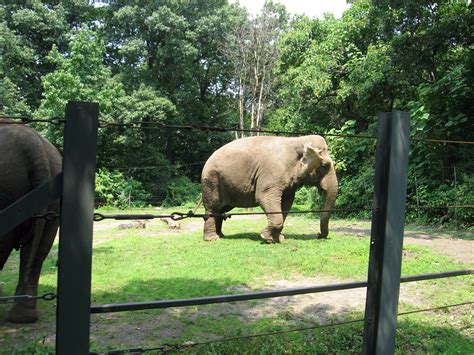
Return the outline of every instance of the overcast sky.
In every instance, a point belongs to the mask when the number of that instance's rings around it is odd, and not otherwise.
[[[278,2],[284,4],[288,12],[292,14],[304,14],[310,17],[316,17],[321,18],[324,12],[330,12],[339,18],[344,10],[348,8],[345,0],[276,0],[273,2]],[[265,1],[266,0],[239,0],[240,4],[246,7],[249,12],[254,15],[260,11]],[[230,0],[230,2],[237,2],[237,0]]]

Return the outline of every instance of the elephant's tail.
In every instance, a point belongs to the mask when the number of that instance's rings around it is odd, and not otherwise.
[[[202,196],[202,195],[201,193],[199,199],[196,203],[196,207],[193,209],[192,213],[195,214],[197,210],[201,205],[203,201]]]
[[[52,174],[50,161],[47,149],[49,148],[42,137],[34,131],[30,131],[31,140],[34,140],[34,145],[29,146],[28,156],[30,169],[30,177],[32,188],[33,190],[52,178]],[[40,218],[31,220],[29,227],[30,229],[27,235],[32,236],[30,240],[25,243],[31,243],[30,255],[26,267],[30,268],[34,263],[39,246],[43,237],[47,222],[45,219]],[[37,213],[42,214],[48,212],[48,206],[45,206]]]

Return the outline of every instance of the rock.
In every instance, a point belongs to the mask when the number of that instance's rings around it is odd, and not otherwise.
[[[142,229],[146,228],[146,222],[142,220],[136,220],[128,223],[123,223],[118,225],[118,228],[121,229]]]

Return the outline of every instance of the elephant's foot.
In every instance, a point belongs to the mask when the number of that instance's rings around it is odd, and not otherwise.
[[[216,241],[220,239],[219,235],[216,233],[212,233],[210,234],[204,235],[204,241]]]
[[[327,239],[327,235],[324,236],[320,233],[319,232],[316,236],[316,239]]]
[[[276,242],[274,240],[271,236],[267,236],[262,233],[261,235],[260,233],[260,237],[264,240],[263,241],[268,244],[272,244]]]
[[[268,244],[272,244],[275,243],[274,237],[273,239],[271,235],[268,235],[264,233],[260,233],[260,238],[262,238],[264,242]]]
[[[36,308],[31,308],[18,304],[17,304],[13,306],[9,312],[7,317],[7,321],[14,323],[31,323],[37,321],[39,317],[38,318],[38,313]]]
[[[276,243],[280,243],[284,242],[285,238],[283,234],[278,235],[280,236],[274,237],[273,236],[273,241]]]

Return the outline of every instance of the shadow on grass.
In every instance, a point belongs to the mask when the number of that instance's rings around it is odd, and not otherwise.
[[[319,241],[323,242],[331,239],[330,237],[321,239],[316,239],[316,233],[299,234],[291,233],[283,233],[285,239],[292,240],[290,239],[298,240]],[[224,239],[230,239],[228,240],[237,239],[247,239],[256,241],[265,244],[267,244],[259,235],[258,233],[237,233],[233,234],[229,233],[226,233]]]

